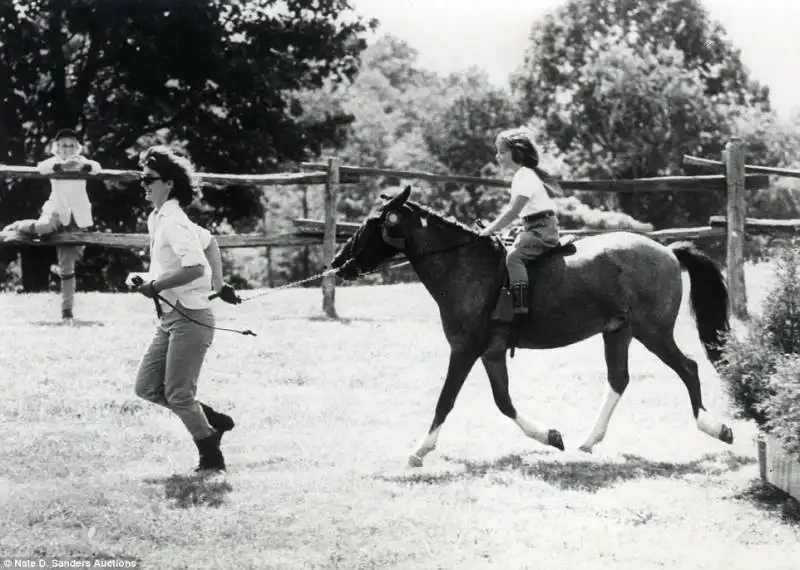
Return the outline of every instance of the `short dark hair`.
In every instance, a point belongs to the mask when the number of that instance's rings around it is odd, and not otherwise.
[[[194,178],[194,168],[189,159],[176,153],[172,148],[164,145],[157,145],[148,148],[140,154],[139,167],[148,167],[158,173],[164,181],[172,181],[172,187],[169,198],[175,198],[182,207],[190,205],[196,196],[196,184]]]
[[[55,134],[54,140],[58,140],[64,138],[73,138],[77,140],[79,138],[75,130],[68,128],[61,129]]]

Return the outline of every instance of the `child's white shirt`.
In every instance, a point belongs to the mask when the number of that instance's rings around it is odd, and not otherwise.
[[[85,228],[93,225],[92,208],[86,190],[86,180],[51,179],[51,193],[48,199],[42,207],[42,218],[49,219],[53,213],[58,213],[60,224],[67,225],[71,216],[80,228]],[[57,155],[38,163],[37,168],[41,174],[50,174],[54,172],[54,165],[63,161]],[[92,172],[100,171],[101,167],[96,161],[86,161],[92,168]]]
[[[523,207],[519,215],[522,218],[542,211],[549,210],[556,211],[556,205],[553,199],[549,195],[544,185],[538,175],[530,168],[522,167],[517,170],[512,179],[510,192],[512,199],[517,195],[526,196],[528,200]]]

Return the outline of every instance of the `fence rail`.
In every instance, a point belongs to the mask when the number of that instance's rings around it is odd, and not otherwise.
[[[0,231],[0,246],[27,245],[49,246],[62,245],[93,245],[114,248],[146,248],[149,244],[148,234],[128,233],[81,232],[58,233],[43,237],[27,236],[17,232]],[[321,243],[322,231],[315,234],[300,235],[295,233],[271,235],[253,234],[221,235],[215,235],[220,248],[272,247],[317,245]],[[337,235],[336,242],[341,243],[347,240],[347,236]]]
[[[645,231],[623,230],[643,234],[659,240],[669,240],[690,239],[725,236],[726,232],[725,227],[714,227],[710,225],[687,228],[673,228],[651,231]],[[306,219],[297,219],[293,221],[297,235],[320,235],[324,227],[324,222],[320,220]],[[586,229],[563,229],[559,232],[564,235],[588,236],[620,231],[618,228],[588,228]],[[349,222],[339,222],[338,227],[337,237],[345,240],[354,234],[360,224]]]
[[[262,174],[232,174],[196,173],[197,180],[209,184],[247,184],[259,186],[303,185],[312,184],[325,184],[328,175],[326,171],[317,171],[313,172],[282,173]],[[141,179],[141,172],[134,170],[126,170],[104,169],[95,174],[89,174],[82,172],[70,172],[64,171],[51,174],[41,174],[36,167],[26,166],[17,166],[0,164],[0,178],[28,178],[51,179],[94,179],[112,181],[135,181]]]
[[[560,180],[559,185],[566,190],[619,193],[636,192],[692,191],[726,190],[727,185],[726,175],[700,175],[698,176],[670,176],[635,179],[580,180]],[[511,184],[509,180],[440,174],[419,171],[386,169],[341,165],[339,169],[341,173],[355,176],[386,176],[409,179],[416,179],[439,182],[447,182],[509,188]],[[756,189],[767,187],[769,183],[769,177],[761,175],[751,175],[746,178],[747,187]],[[313,162],[302,162],[300,167],[317,169],[326,167],[325,163]]]
[[[627,180],[561,180],[560,185],[567,190],[599,192],[727,191],[727,211],[725,216],[711,216],[708,226],[685,228],[670,228],[647,232],[639,232],[659,240],[695,239],[709,237],[727,237],[727,279],[733,314],[742,317],[746,316],[746,296],[743,270],[744,244],[747,233],[800,233],[800,220],[771,220],[746,218],[746,189],[768,188],[771,176],[800,177],[800,171],[787,169],[745,165],[742,141],[734,137],[726,146],[724,162],[685,155],[682,164],[725,169],[725,175],[675,176]],[[209,184],[249,184],[262,186],[324,184],[324,220],[296,219],[293,233],[274,235],[236,235],[216,236],[221,248],[323,245],[325,262],[329,264],[335,252],[335,244],[346,241],[360,224],[337,221],[336,204],[340,185],[358,181],[364,177],[381,176],[510,188],[509,180],[460,176],[414,171],[358,167],[340,164],[338,159],[332,158],[325,162],[304,162],[299,166],[309,172],[249,175],[198,173],[198,179]],[[59,233],[44,239],[27,236],[14,232],[0,232],[0,245],[27,244],[40,245],[79,244],[126,248],[145,248],[148,244],[147,234],[123,234],[88,232]],[[115,180],[137,180],[142,173],[128,170],[104,170],[97,174],[75,173],[41,174],[35,167],[0,165],[0,178],[59,178]],[[323,282],[323,310],[330,316],[335,317],[334,280],[332,276]],[[606,233],[615,229],[563,230],[563,233],[584,236]]]
[[[773,175],[796,178],[800,178],[800,170],[750,165],[745,164],[744,168],[746,172],[758,173],[766,175]],[[690,165],[715,168],[721,168],[726,165],[721,161],[701,158],[688,155],[684,155],[682,161],[684,165]]]
[[[748,234],[794,233],[800,231],[800,219],[773,219],[745,218],[745,227]],[[709,221],[710,227],[720,227],[727,228],[728,222],[725,216],[712,216]]]

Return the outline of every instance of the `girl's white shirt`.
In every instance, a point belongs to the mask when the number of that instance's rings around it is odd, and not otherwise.
[[[186,215],[175,199],[169,199],[159,209],[151,212],[147,222],[150,239],[150,268],[146,275],[149,281],[184,267],[200,265],[204,267],[203,275],[185,285],[160,291],[159,295],[174,305],[178,302],[188,309],[207,309],[211,303],[208,299],[211,289],[211,268],[203,251],[210,245],[212,237],[209,231],[194,224]],[[170,307],[164,307],[165,313],[170,311]]]
[[[524,196],[528,198],[519,215],[522,218],[542,211],[549,210],[556,211],[556,205],[553,199],[549,195],[540,178],[532,169],[524,167],[520,167],[513,176],[512,179],[510,192],[512,199],[518,195]]]
[[[81,228],[86,228],[93,225],[92,207],[86,191],[86,180],[79,180],[51,179],[51,193],[48,199],[42,207],[42,214],[41,219],[48,221],[54,213],[58,215],[60,224],[64,226],[69,224],[70,218],[74,219],[76,224]],[[57,155],[38,163],[37,168],[41,174],[52,174],[54,165],[62,161]],[[95,161],[88,160],[87,163],[91,165],[92,173],[100,171],[102,167]]]

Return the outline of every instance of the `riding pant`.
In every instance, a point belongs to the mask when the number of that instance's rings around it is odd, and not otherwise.
[[[523,218],[524,228],[516,236],[515,240],[507,252],[507,263],[510,284],[521,283],[528,284],[528,274],[525,262],[532,260],[558,245],[559,239],[559,228],[557,218],[554,212],[548,210]]]
[[[196,398],[197,384],[205,355],[213,340],[215,319],[211,309],[190,309],[178,304],[180,311],[206,326],[202,326],[187,319],[176,310],[166,313],[158,324],[155,334],[140,364],[135,385],[135,392],[139,397],[168,408],[180,418],[194,439],[202,439],[215,434]]]

